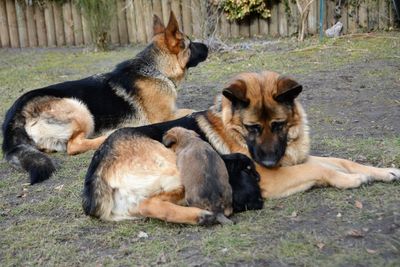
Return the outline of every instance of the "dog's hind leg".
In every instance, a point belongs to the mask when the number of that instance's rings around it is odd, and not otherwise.
[[[327,157],[317,157],[313,156],[309,158],[314,161],[322,164],[329,167],[348,173],[357,173],[366,175],[372,178],[371,180],[388,182],[400,179],[400,169],[392,168],[380,168],[359,164],[349,160],[337,158]]]
[[[184,190],[177,190],[170,192],[164,192],[160,194],[150,198],[143,200],[139,205],[139,211],[140,215],[147,217],[154,218],[169,222],[190,224],[197,225],[210,225],[216,223],[216,219],[215,215],[211,212],[194,207],[188,207],[180,206],[176,204],[179,200],[183,199],[184,194]]]

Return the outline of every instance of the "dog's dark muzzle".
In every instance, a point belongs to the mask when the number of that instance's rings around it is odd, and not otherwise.
[[[272,168],[277,166],[285,153],[286,147],[286,143],[281,144],[277,146],[275,146],[271,149],[264,149],[248,142],[247,144],[248,144],[249,151],[253,160],[254,160],[261,165],[268,168]]]
[[[197,66],[200,62],[202,62],[207,58],[208,54],[208,48],[205,44],[197,42],[191,42],[189,46],[189,48],[191,52],[189,60],[187,64],[187,68],[193,67]]]

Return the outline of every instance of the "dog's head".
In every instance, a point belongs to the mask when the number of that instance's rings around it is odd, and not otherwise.
[[[273,167],[278,165],[286,150],[288,134],[292,127],[296,127],[300,123],[295,100],[302,90],[302,86],[292,79],[285,76],[281,76],[273,72],[265,72],[261,73],[244,73],[240,74],[233,79],[223,91],[222,109],[223,120],[226,125],[231,125],[243,138],[246,143],[251,156],[256,162],[266,167]]]
[[[198,138],[199,136],[197,133],[191,130],[186,129],[182,127],[174,127],[166,132],[163,137],[162,141],[165,146],[172,149],[174,151],[176,150],[177,145],[185,146],[190,143],[192,138]]]
[[[232,188],[232,204],[234,212],[239,212],[243,211],[250,210],[262,209],[264,202],[261,193],[259,185],[260,177],[256,169],[254,162],[248,157],[243,154],[237,153],[233,153],[235,154],[220,155],[224,161],[229,174],[229,182]]]
[[[185,69],[196,66],[207,58],[208,54],[208,49],[206,45],[202,43],[198,42],[193,42],[183,33],[179,30],[179,26],[175,16],[171,10],[169,21],[167,26],[165,27],[160,18],[156,15],[154,15],[153,20],[153,43],[165,53],[173,55],[177,58],[179,65],[182,69]]]

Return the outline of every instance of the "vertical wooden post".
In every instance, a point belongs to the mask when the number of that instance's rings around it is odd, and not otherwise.
[[[180,0],[172,0],[171,3],[171,9],[174,13],[179,24],[181,29],[182,29],[182,15],[181,11]]]
[[[48,3],[45,8],[44,11],[45,22],[46,28],[47,37],[48,45],[49,46],[51,47],[56,46],[56,37],[54,20],[53,9],[51,3]]]
[[[137,43],[137,33],[134,9],[133,0],[126,0],[126,2],[127,10],[126,8],[127,23],[128,37],[129,43],[134,44],[132,43]]]
[[[146,32],[144,26],[143,7],[141,1],[137,0],[134,0],[134,6],[136,23],[137,35],[137,39],[139,43],[146,43]]]
[[[80,11],[75,4],[71,4],[72,15],[73,21],[73,29],[74,33],[75,45],[82,45],[84,42],[82,24],[81,13]]]
[[[63,46],[65,43],[64,27],[63,18],[63,14],[62,7],[58,4],[53,2],[52,7],[53,5],[53,10],[55,25],[55,30],[56,40],[57,46]]]
[[[377,0],[369,0],[368,3],[368,30],[378,30],[379,26],[379,1]],[[380,0],[382,1],[384,0]]]
[[[84,13],[83,10],[80,11],[81,15],[82,26],[83,36],[83,40],[85,45],[89,45],[92,44],[92,37],[88,23]]]
[[[200,4],[201,4],[199,0],[191,0],[192,15],[193,25],[193,35],[197,38],[202,38],[202,25],[201,11]]]
[[[249,18],[247,17],[240,21],[239,26],[239,35],[242,37],[246,37],[247,39],[250,35],[250,31]]]
[[[163,21],[163,17],[162,10],[161,0],[152,0],[152,5],[153,13],[156,15]]]
[[[271,16],[269,19],[269,31],[271,35],[271,36],[276,37],[279,35],[279,14],[278,7],[277,3],[273,3],[271,7]]]
[[[25,12],[26,10],[27,27],[28,39],[29,43],[29,47],[36,47],[38,46],[38,42],[36,28],[35,21],[34,8],[30,5],[28,5],[27,4]]]
[[[395,25],[396,14],[395,11],[394,6],[392,1],[390,1],[389,4],[389,27],[393,28]]]
[[[310,33],[311,34],[316,34],[318,31],[318,21],[319,15],[318,10],[319,5],[318,4],[319,0],[314,0],[314,2],[310,5],[310,9],[307,20],[308,24],[308,26],[306,32]],[[299,21],[298,19],[297,21]],[[297,8],[296,9],[297,11]]]
[[[73,22],[72,15],[71,6],[70,2],[67,2],[62,6],[64,23],[64,28],[66,44],[73,47],[74,43]]]
[[[117,0],[117,8],[116,8],[118,24],[118,30],[120,42],[122,45],[126,45],[128,42],[128,35],[126,19],[126,9],[124,9],[125,4],[124,6],[125,1],[123,0]]]
[[[8,26],[7,15],[6,9],[6,5],[5,1],[0,1],[0,28],[1,46],[4,47],[8,47],[10,46],[10,42]]]
[[[219,14],[220,18],[220,33],[221,37],[225,38],[229,38],[230,36],[230,25],[228,20],[227,19],[226,15],[222,12]]]
[[[20,45],[21,48],[25,48],[25,47],[29,46],[28,36],[27,31],[26,19],[24,10],[22,5],[17,1],[15,1],[16,15],[17,18],[18,30]]]
[[[335,3],[330,0],[327,0],[326,3],[326,23],[325,25],[327,29],[333,26],[335,22],[334,19],[334,15]]]
[[[231,28],[230,26],[231,32],[231,37],[238,38],[240,34],[239,27],[239,22],[236,20],[234,20],[230,22],[231,26],[230,24]]]
[[[342,33],[343,34],[347,34],[348,32],[348,4],[346,3],[342,5],[341,14],[340,22],[343,24]]]
[[[259,20],[258,16],[253,16],[250,20],[250,37],[255,37],[259,35]]]
[[[114,6],[114,8],[115,12],[113,13],[110,22],[110,35],[111,43],[114,44],[119,44],[120,39],[119,41],[118,24],[118,20],[116,12],[117,12],[117,7]],[[108,1],[113,1],[113,5],[116,5],[116,0],[110,0]],[[139,0],[134,0],[137,1]]]
[[[298,10],[296,3],[289,1],[290,14],[288,18],[288,35],[291,36],[298,32],[298,21],[299,17]],[[309,14],[310,16],[310,13]]]
[[[182,2],[182,16],[183,32],[189,36],[190,36],[193,34],[192,27],[192,17],[191,3],[189,0],[185,0],[183,1]]]
[[[367,3],[363,2],[360,3],[359,14],[359,25],[362,29],[363,31],[367,31],[368,29],[368,16]]]
[[[35,6],[35,17],[36,25],[38,40],[38,44],[40,47],[44,47],[47,46],[46,26],[45,25],[44,13],[42,9],[38,6]]]
[[[351,33],[356,33],[358,28],[358,23],[357,25],[358,17],[358,9],[354,6],[352,5],[348,5],[348,32]]]
[[[259,21],[259,27],[260,35],[264,36],[268,36],[269,34],[269,28],[268,19],[260,18]]]
[[[12,48],[16,48],[20,47],[19,41],[18,30],[16,14],[15,4],[13,0],[6,0],[7,19],[8,21],[9,34]]]
[[[379,28],[380,30],[384,30],[388,29],[389,23],[389,4],[387,0],[380,0],[379,3]]]
[[[162,8],[163,17],[162,17],[165,27],[168,23],[171,9],[171,0],[161,0]]]
[[[279,35],[282,36],[286,36],[288,35],[288,31],[287,16],[285,9],[285,6],[283,2],[280,2],[278,6],[279,16]]]
[[[143,2],[143,7],[144,19],[145,29],[142,29],[146,31],[146,43],[148,43],[152,40],[153,34],[153,15],[151,2],[147,0]]]

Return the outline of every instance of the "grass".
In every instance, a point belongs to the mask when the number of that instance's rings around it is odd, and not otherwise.
[[[214,226],[209,228],[166,223],[152,219],[121,222],[102,222],[84,215],[81,208],[82,181],[93,153],[87,153],[72,157],[61,153],[52,155],[59,166],[56,176],[37,186],[26,186],[26,174],[12,168],[4,161],[0,161],[0,266],[31,265],[91,266],[104,265],[160,265],[171,266],[202,265],[268,265],[343,266],[351,265],[374,266],[396,266],[400,260],[400,183],[378,183],[351,190],[341,190],[333,188],[318,188],[282,199],[266,200],[264,209],[234,215],[237,224],[230,226]],[[213,54],[207,61],[191,71],[184,85],[209,85],[216,94],[231,75],[240,71],[270,69],[295,76],[302,80],[326,79],[327,91],[310,90],[305,98],[313,132],[313,150],[326,154],[348,158],[364,163],[382,166],[400,166],[400,134],[383,128],[373,131],[367,123],[374,119],[367,111],[363,122],[363,113],[338,115],[341,110],[333,107],[340,106],[350,110],[361,94],[371,93],[371,102],[359,103],[362,112],[384,104],[389,108],[383,109],[381,121],[398,122],[397,112],[399,96],[398,79],[399,75],[400,33],[386,33],[352,38],[329,39],[320,44],[314,38],[301,45],[287,39],[270,45],[255,43],[252,49]],[[91,74],[110,70],[115,64],[136,54],[141,48],[135,47],[104,53],[93,53],[77,49],[22,50],[0,50],[0,119],[17,97],[26,91],[53,83],[84,77]],[[329,98],[324,105],[324,94],[332,91],[335,84],[328,75],[332,71],[350,66],[360,67],[363,83],[372,84],[384,79],[376,93],[368,87],[353,98],[345,100]],[[354,125],[348,120],[356,116],[372,135],[366,138],[352,134]],[[146,232],[149,237],[139,237],[140,232]],[[357,80],[352,80],[352,86],[358,86]],[[362,208],[356,207],[356,202],[362,202]],[[382,64],[382,68],[376,69],[376,64]],[[356,231],[360,236],[350,235]],[[335,123],[341,117],[343,122]]]

